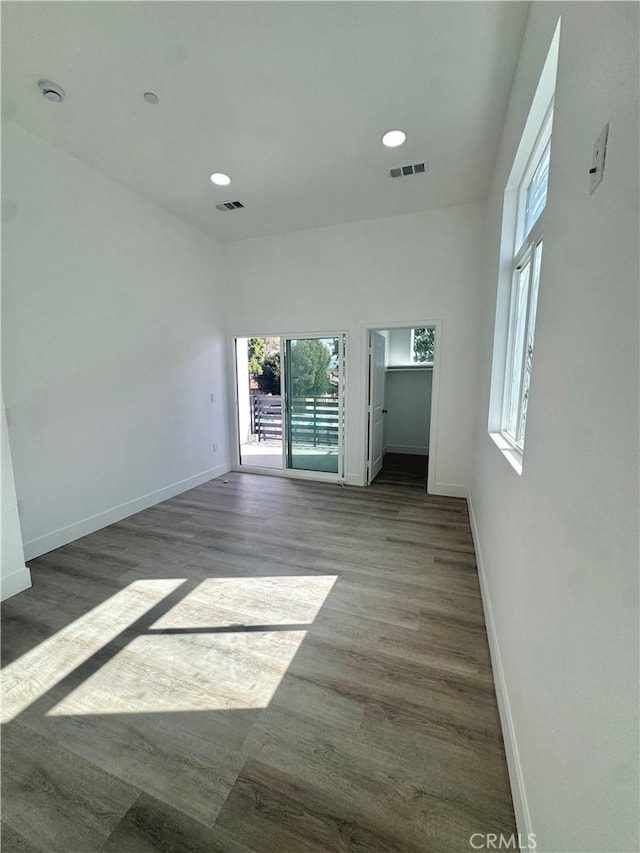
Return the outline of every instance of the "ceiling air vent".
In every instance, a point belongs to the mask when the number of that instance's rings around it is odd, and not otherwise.
[[[397,178],[417,174],[421,174],[426,172],[426,167],[424,162],[390,169],[390,176],[393,178]]]
[[[216,205],[216,209],[224,212],[227,211],[231,211],[244,208],[244,204],[239,201],[228,201]]]

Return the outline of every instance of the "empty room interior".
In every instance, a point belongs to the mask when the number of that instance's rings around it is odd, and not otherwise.
[[[25,853],[452,853],[496,849],[562,853],[639,853],[639,542],[639,4],[632,2],[5,2],[2,25],[2,852]]]

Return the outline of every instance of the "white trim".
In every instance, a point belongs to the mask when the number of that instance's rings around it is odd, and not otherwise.
[[[1,589],[0,600],[4,601],[24,591],[32,586],[31,576],[29,568],[25,566],[24,567],[2,578],[0,584]]]
[[[507,345],[507,358],[504,377],[504,388],[500,429],[502,436],[516,447],[522,457],[524,446],[524,428],[522,422],[522,415],[526,392],[524,379],[527,365],[529,344],[533,342],[535,331],[535,321],[538,293],[538,287],[533,284],[539,281],[541,272],[539,259],[543,240],[543,211],[532,228],[513,265],[512,287]],[[515,333],[517,325],[517,307],[522,291],[521,277],[527,267],[526,302],[523,329],[522,351],[515,353]],[[515,435],[511,435],[504,425],[510,411],[516,375],[518,379],[518,399],[516,412]]]
[[[521,850],[526,851],[532,849],[526,844],[526,840],[533,835],[533,829],[526,791],[524,776],[520,759],[514,723],[509,700],[507,684],[501,657],[498,638],[491,601],[489,587],[485,571],[477,524],[472,499],[471,488],[467,497],[471,530],[475,550],[477,567],[495,687],[510,780],[515,814],[519,837],[526,846],[521,846]]]
[[[353,473],[349,473],[345,475],[344,481],[344,485],[360,487],[366,486],[366,483],[363,477],[357,474]]]
[[[281,350],[280,355],[281,375],[282,421],[282,438],[283,466],[282,471],[286,474],[299,471],[312,471],[312,473],[329,474],[321,479],[329,479],[337,475],[338,481],[344,481],[344,469],[346,422],[346,366],[347,332],[336,332],[334,333],[317,333],[301,335],[280,336],[280,342]],[[286,359],[287,342],[303,340],[316,340],[321,338],[328,339],[334,338],[339,341],[340,348],[339,355],[339,372],[340,380],[338,388],[338,472],[315,472],[311,469],[301,469],[288,466],[289,454],[288,394],[286,373],[287,357]]]
[[[279,340],[280,379],[281,415],[281,453],[282,465],[280,469],[272,469],[282,474],[286,471],[290,470],[288,466],[289,458],[289,448],[288,444],[289,432],[288,389],[287,373],[290,368],[289,361],[286,356],[287,342],[293,339],[280,335]],[[240,460],[239,465],[243,468],[241,449],[240,447]],[[240,377],[236,369],[236,382],[239,382]],[[237,351],[237,339],[236,337],[236,353]]]
[[[320,482],[332,482],[342,485],[345,483],[345,478],[334,472],[329,472],[315,471],[308,469],[273,468],[244,465],[234,465],[230,470],[237,473],[257,474],[270,476],[283,477],[289,479],[302,479]]]
[[[415,446],[393,445],[387,445],[384,449],[384,453],[396,453],[414,455],[418,455],[429,456],[429,448],[424,446]]]
[[[28,561],[123,519],[222,475],[231,470],[228,462],[217,466],[165,487],[143,495],[31,540],[24,543],[25,559]]]
[[[533,259],[534,252],[537,245],[543,238],[544,226],[544,208],[543,210],[522,243],[520,248],[513,261],[513,267],[514,271],[519,270],[524,267],[529,259]]]
[[[253,338],[282,338],[297,339],[330,338],[337,337],[343,334],[348,336],[348,331],[344,329],[336,331],[327,331],[323,330],[317,331],[310,330],[304,332],[288,331],[264,331],[258,332],[252,331],[248,333],[242,332],[235,332],[226,337],[232,342],[236,339]]]
[[[440,367],[443,323],[440,319],[420,321],[396,321],[366,322],[361,324],[362,334],[362,354],[368,353],[369,341],[369,332],[374,331],[383,331],[389,329],[404,329],[433,327],[436,331],[434,350],[432,388],[431,395],[430,431],[429,446],[430,461],[427,480],[427,493],[446,495],[450,492],[438,490],[448,488],[447,484],[437,484],[436,479],[437,452]],[[368,420],[367,416],[368,400],[369,375],[370,367],[368,358],[364,357],[361,360],[361,386],[362,390],[361,411],[365,411],[364,424],[364,469],[366,482],[368,467]],[[451,496],[467,497],[467,488],[455,485],[450,487],[455,490],[464,489],[462,494],[455,493]]]
[[[555,96],[561,25],[561,15],[558,20],[531,104],[529,112],[514,159],[512,167],[506,185],[507,189],[517,189],[525,172],[530,159],[532,150],[535,146],[551,105]],[[510,254],[515,254],[515,245],[512,244],[513,250]]]
[[[559,15],[558,20],[505,187],[503,199],[500,245],[498,257],[498,277],[495,314],[487,432],[498,433],[503,430],[512,316],[511,305],[514,294],[514,258],[524,250],[515,242],[523,236],[521,193],[521,185],[541,140],[541,134],[547,127],[552,131],[553,104],[557,73],[561,20]],[[531,230],[527,240],[541,227],[543,213]]]
[[[433,369],[433,361],[428,363],[417,363],[410,365],[389,365],[384,369],[388,372],[405,371],[428,371]]]
[[[547,148],[552,136],[554,105],[554,97],[552,97],[535,142],[532,148],[530,156],[517,188],[518,196],[518,203],[517,224],[514,244],[516,249],[515,255],[520,254],[522,247],[531,240],[531,236],[544,211],[543,209],[536,220],[530,225],[528,233],[524,231],[525,226],[527,197],[533,178]]]
[[[244,335],[233,335],[228,340],[228,345],[232,353],[231,357],[227,363],[232,365],[233,381],[230,383],[232,392],[229,410],[229,415],[230,421],[229,425],[233,448],[231,458],[231,470],[238,470],[240,465],[241,455],[240,447],[241,443],[240,437],[239,414],[238,373],[238,356],[237,349],[238,339],[244,339]],[[248,337],[257,337],[257,335],[246,336]]]
[[[490,432],[489,436],[505,458],[517,473],[521,476],[523,465],[523,454],[521,449],[514,445],[508,436],[503,433]]]
[[[428,493],[434,495],[461,498],[467,499],[469,490],[467,486],[459,484],[453,484],[434,482],[432,486],[428,486]],[[431,470],[431,463],[429,466]]]

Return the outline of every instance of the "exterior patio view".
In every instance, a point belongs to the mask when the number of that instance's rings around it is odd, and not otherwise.
[[[326,338],[254,338],[237,340],[238,374],[238,418],[240,430],[240,463],[244,466],[264,468],[305,470],[338,474],[341,436],[340,419],[341,405],[340,384],[341,380],[340,337]]]

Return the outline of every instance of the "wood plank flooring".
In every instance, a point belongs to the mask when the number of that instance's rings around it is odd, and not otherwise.
[[[2,606],[3,703],[3,853],[271,853],[347,853],[451,853],[470,850],[471,833],[516,833],[466,505],[463,500],[436,497],[384,483],[362,489],[237,473],[213,481],[31,562],[33,587]]]
[[[386,452],[383,458],[383,466],[375,481],[379,485],[398,485],[415,488],[426,492],[428,465],[428,456]]]

